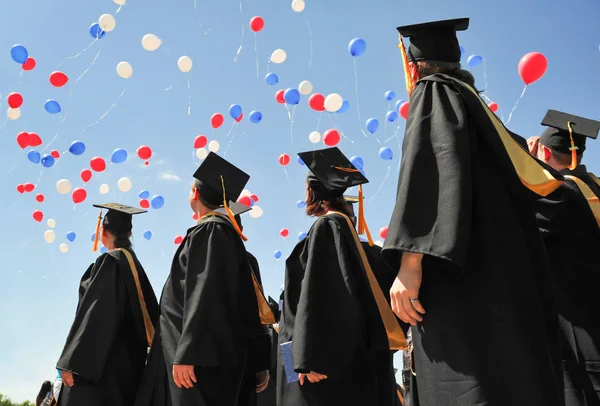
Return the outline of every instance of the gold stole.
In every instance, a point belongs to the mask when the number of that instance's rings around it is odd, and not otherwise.
[[[565,178],[573,181],[577,186],[585,198],[590,208],[599,227],[600,227],[600,201],[599,197],[595,195],[591,188],[583,181],[575,176],[565,175]],[[599,182],[597,178],[593,181]],[[595,176],[592,175],[594,179]]]

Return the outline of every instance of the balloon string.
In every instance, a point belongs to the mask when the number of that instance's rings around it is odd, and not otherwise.
[[[115,14],[118,14],[121,10],[123,7],[123,5],[120,5],[118,9],[116,10]]]
[[[256,31],[254,34],[254,46],[256,62],[256,68],[257,80],[259,80],[259,64],[257,46],[257,40]]]
[[[319,131],[322,117],[323,113],[324,112],[320,112],[319,115],[317,124],[316,131]]]
[[[484,92],[487,93],[488,91],[487,71],[486,66],[486,61],[484,57],[483,59],[483,64],[484,82]]]
[[[371,198],[369,202],[370,203],[372,203],[376,196],[381,192],[386,181],[390,175],[391,171],[391,164],[389,164],[387,169],[387,173],[382,182],[380,186],[373,196]]]
[[[233,129],[237,123],[237,121],[234,121],[234,122],[230,128],[227,134],[226,133],[226,138],[230,138],[229,137]]]
[[[227,153],[229,150],[230,146],[231,146],[236,134],[236,132],[234,131],[230,140],[229,141],[226,149],[223,156],[226,157]]]
[[[192,98],[190,81],[191,80],[187,79],[188,97],[188,108],[187,113],[189,117],[191,114],[191,108]]]
[[[357,71],[356,58],[353,58],[354,65],[355,87],[355,91],[357,103],[358,119],[359,123],[359,127],[365,138],[368,138],[368,136],[365,132],[362,127],[362,122],[360,109],[359,98],[358,75]]]
[[[507,122],[504,124],[507,125],[509,124],[516,109],[519,103],[524,96],[526,92],[527,88],[527,86],[526,84],[520,96],[512,109],[510,113]]]
[[[98,52],[94,58],[92,62],[83,72],[76,80],[75,83],[78,83],[87,73],[90,69],[96,62],[99,56],[102,51],[102,47]]]
[[[309,62],[309,69],[310,69],[312,65],[313,55],[313,45],[312,30],[309,22],[305,14],[305,19],[309,34],[310,57]]]
[[[242,26],[240,44],[235,57],[232,61],[237,62],[237,60],[241,52],[243,45],[244,38],[245,32],[245,27],[243,15],[243,9],[242,0],[240,0],[240,8],[241,28]]]
[[[384,144],[386,144],[397,136],[398,133],[400,128],[400,124],[398,124],[396,129],[393,135],[389,138],[384,141]]]
[[[354,141],[345,135],[343,131],[340,127],[338,123],[337,116],[335,113],[328,113],[328,115],[333,127],[336,128],[342,137],[347,140],[354,144]],[[332,117],[332,114],[335,118],[335,124],[331,117]]]
[[[95,122],[85,127],[82,131],[83,132],[84,132],[88,129],[96,125],[109,114],[112,110],[119,102],[122,97],[125,93],[126,89],[123,89],[123,90],[117,99],[101,117]]]
[[[61,62],[57,67],[57,69],[61,67],[66,61],[77,58],[83,54],[93,46],[98,40],[98,38],[94,38],[94,40],[90,43],[88,47],[76,54],[72,56],[68,57]]]

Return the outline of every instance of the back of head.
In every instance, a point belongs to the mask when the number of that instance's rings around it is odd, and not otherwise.
[[[429,61],[418,61],[417,66],[419,80],[434,74],[444,74],[454,78],[463,82],[474,88],[475,88],[475,78],[469,71],[462,69],[460,62]]]
[[[36,406],[38,406],[42,405],[44,400],[49,397],[51,397],[52,389],[52,383],[49,381],[45,381],[42,385],[38,394],[36,398]]]

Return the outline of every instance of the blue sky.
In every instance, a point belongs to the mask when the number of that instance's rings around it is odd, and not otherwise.
[[[243,218],[249,248],[259,259],[267,293],[277,296],[284,277],[284,259],[311,222],[295,204],[303,198],[305,169],[296,162],[295,153],[313,148],[307,136],[311,131],[338,128],[345,136],[339,146],[348,156],[361,155],[370,184],[366,187],[368,223],[374,233],[388,223],[394,201],[403,121],[384,125],[385,113],[394,106],[383,99],[386,90],[394,90],[399,98],[406,98],[396,32],[397,25],[464,16],[471,16],[471,28],[458,36],[467,53],[484,56],[488,96],[499,104],[505,118],[524,88],[516,70],[520,57],[536,50],[547,55],[549,66],[546,75],[528,89],[508,127],[527,138],[544,130],[539,124],[548,107],[592,118],[600,118],[597,66],[600,62],[599,4],[592,0],[567,3],[558,0],[506,1],[500,2],[427,0],[410,1],[307,0],[305,12],[294,13],[290,0],[241,0],[227,0],[213,1],[195,0],[130,0],[117,15],[117,6],[109,0],[91,2],[23,0],[6,5],[0,16],[0,72],[1,116],[7,111],[6,94],[16,91],[24,96],[21,119],[4,123],[0,132],[0,241],[3,265],[0,282],[0,361],[0,391],[19,401],[34,397],[43,379],[53,379],[55,366],[76,309],[78,280],[95,257],[89,239],[94,230],[97,212],[90,204],[109,200],[136,205],[141,189],[165,197],[165,207],[134,219],[134,245],[158,295],[168,274],[175,246],[172,240],[193,224],[187,198],[191,176],[196,167],[192,140],[201,133],[221,144],[221,153],[252,175],[248,190],[257,195],[264,214],[260,219]],[[295,109],[292,132],[286,108],[273,100],[276,89],[296,87],[302,80],[310,80],[319,94],[339,93],[350,102],[350,110],[342,114],[315,113],[308,107],[305,95]],[[124,164],[111,164],[86,185],[87,201],[74,207],[69,195],[58,195],[55,184],[59,179],[68,178],[76,188],[83,184],[78,175],[95,155],[110,161],[112,150],[125,147],[130,157]],[[82,140],[88,149],[80,157],[65,152],[52,169],[30,163],[14,139],[20,131],[38,132],[44,143],[38,150],[66,152],[73,140]],[[92,41],[87,29],[103,13],[116,15],[117,28],[76,58],[66,59],[87,48]],[[37,61],[37,68],[20,76],[20,66],[10,59],[10,49],[15,43],[23,44]],[[367,41],[367,52],[355,61],[347,52],[348,41],[360,36]],[[152,32],[164,40],[160,50],[150,53],[141,48],[141,37]],[[52,88],[47,76],[59,66],[72,80],[63,88]],[[590,169],[600,173],[600,145],[590,144],[585,158]],[[359,115],[363,123],[372,116],[382,123],[375,135],[366,138],[360,130]],[[234,127],[227,108],[236,103],[243,107],[246,118]],[[50,245],[43,241],[47,218],[56,220],[56,241]],[[155,152],[147,168],[135,153],[137,147],[146,144]],[[127,60],[133,67],[133,77],[125,81],[116,74],[116,65]],[[251,16],[263,16],[266,28],[255,36],[247,26]],[[268,57],[279,47],[289,54],[284,64],[268,66]],[[44,101],[53,98],[60,102],[64,111],[57,116],[44,112]],[[191,72],[181,73],[176,61],[185,54],[194,60]],[[377,150],[386,142],[395,154],[392,162],[379,159]],[[209,121],[214,112],[224,113],[225,125],[213,132]],[[129,176],[134,186],[128,194],[117,191],[117,180]],[[36,192],[21,195],[15,190],[18,183],[37,183]],[[263,81],[268,68],[279,75],[280,83],[272,88]],[[246,119],[250,110],[261,110],[263,122],[254,125]],[[484,87],[484,65],[473,68],[480,89]],[[277,162],[283,152],[293,156],[285,170]],[[32,219],[33,210],[42,210],[45,217],[41,224]],[[112,191],[101,197],[98,187],[106,182]],[[278,235],[281,228],[289,228],[290,236],[284,240]],[[357,107],[354,61],[357,73],[360,113]],[[70,250],[65,255],[58,250],[61,243],[68,243]],[[154,232],[151,242],[142,238],[145,229]],[[65,239],[70,230],[78,236],[72,244]],[[234,63],[244,26],[242,50]],[[279,262],[272,256],[276,249],[284,254]],[[35,202],[37,192],[45,195],[44,203]],[[118,99],[117,103],[103,119],[98,121]],[[187,114],[191,94],[191,115]]]

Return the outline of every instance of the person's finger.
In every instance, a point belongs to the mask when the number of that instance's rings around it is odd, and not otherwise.
[[[189,389],[193,387],[193,383],[190,376],[189,369],[186,368],[182,373],[186,388]]]
[[[397,314],[400,312],[401,304],[400,306],[399,296],[399,292],[392,290],[390,290],[390,299],[392,311]]]
[[[402,302],[403,309],[407,320],[402,320],[414,326],[416,326],[417,320],[415,316],[418,316],[416,311],[413,307],[408,294],[403,297]]]
[[[300,385],[304,385],[304,374],[300,373],[299,375],[299,379]]]
[[[418,294],[418,290],[410,293],[407,292],[406,298],[408,298],[408,307],[406,307],[406,301],[402,301],[406,308],[405,309],[414,320],[421,322],[422,320],[422,316],[416,309],[415,304],[419,303]],[[412,300],[412,299],[416,299],[417,300]]]
[[[182,383],[181,382],[178,374],[178,370],[174,368],[173,371],[173,378],[175,383],[178,388],[180,388],[182,387]]]
[[[398,300],[396,307],[396,311],[395,309],[394,312],[398,318],[400,318],[403,322],[411,324],[412,319],[408,313],[406,312],[403,304],[401,300]]]
[[[422,315],[424,315],[426,312],[420,300],[415,301],[417,302],[412,303],[413,307]]]

